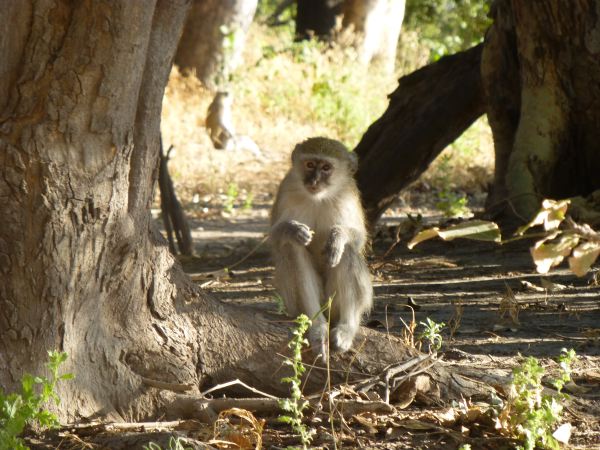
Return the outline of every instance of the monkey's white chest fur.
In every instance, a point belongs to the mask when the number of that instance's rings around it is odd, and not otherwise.
[[[342,191],[336,194],[335,199],[319,198],[309,193],[297,193],[291,196],[286,203],[288,206],[282,213],[276,222],[293,220],[307,225],[314,233],[312,242],[308,247],[311,253],[319,253],[324,247],[334,226],[345,228],[344,224],[350,224],[364,231],[364,221],[360,204],[355,199],[355,193]]]

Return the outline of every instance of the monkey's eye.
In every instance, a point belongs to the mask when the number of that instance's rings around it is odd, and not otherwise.
[[[312,161],[306,161],[305,163],[305,167],[312,170],[313,168],[314,170],[316,166],[314,162]]]
[[[322,167],[322,171],[327,172],[329,172],[332,168],[330,164],[324,164]]]

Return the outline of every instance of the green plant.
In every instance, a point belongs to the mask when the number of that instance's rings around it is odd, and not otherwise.
[[[542,382],[545,372],[535,357],[528,357],[517,367],[513,371],[513,379],[509,389],[509,397],[499,416],[499,428],[506,430],[509,434],[523,441],[524,445],[519,449],[532,450],[537,446],[550,449],[560,449],[559,443],[552,434],[560,420],[566,395],[561,392],[565,383],[571,380],[571,366],[576,357],[574,350],[563,349],[558,359],[559,365],[559,378],[552,382],[558,391],[557,395],[544,394]]]
[[[468,200],[465,194],[455,192],[455,187],[453,181],[456,169],[453,166],[452,157],[447,154],[443,154],[438,158],[435,169],[435,173],[432,179],[433,184],[439,189],[437,196],[436,208],[442,212],[445,216],[450,218],[471,216],[472,214],[467,205]]]
[[[292,329],[293,336],[288,345],[292,352],[292,357],[285,359],[285,364],[290,365],[293,370],[293,375],[282,378],[282,382],[291,384],[291,394],[290,398],[282,399],[279,404],[280,408],[287,413],[279,417],[280,421],[291,425],[293,431],[299,435],[304,448],[308,447],[315,432],[302,423],[304,409],[308,406],[308,402],[303,399],[301,388],[301,377],[306,369],[302,361],[302,348],[308,345],[308,341],[304,336],[312,322],[306,315],[302,314],[295,319],[296,327]]]
[[[446,326],[444,322],[437,323],[428,317],[425,322],[420,322],[424,329],[419,336],[419,340],[422,341],[426,340],[428,343],[428,351],[436,351],[440,349],[443,341],[441,334],[441,330]]]
[[[407,3],[404,25],[408,30],[418,30],[421,40],[430,50],[430,60],[436,60],[447,54],[463,50],[476,44],[482,40],[486,30],[492,22],[488,15],[491,1],[487,0],[420,0]]]
[[[276,303],[276,308],[278,313],[282,313],[282,314],[286,313],[286,309],[284,299],[279,294],[275,293],[274,295],[274,299]]]
[[[234,208],[234,204],[239,195],[239,191],[238,187],[236,183],[229,183],[225,194],[225,198],[223,202],[223,208],[227,213],[231,213]]]
[[[55,388],[58,381],[72,379],[73,375],[69,373],[60,375],[58,373],[59,366],[68,358],[65,352],[48,351],[49,360],[46,365],[50,371],[50,378],[24,374],[21,380],[21,393],[5,394],[0,387],[0,450],[23,450],[28,449],[23,440],[18,437],[23,431],[26,424],[37,424],[44,428],[55,428],[60,425],[56,415],[42,408],[48,401],[52,400],[58,405],[61,401],[55,392]],[[36,384],[41,388],[36,390]]]
[[[169,440],[168,446],[165,450],[192,450],[192,447],[185,447],[182,442],[180,437],[171,436]],[[148,443],[150,444],[143,446],[144,450],[162,450],[161,446],[153,442]]]
[[[471,211],[467,205],[468,204],[468,200],[465,194],[446,190],[443,190],[438,193],[438,200],[435,206],[439,210],[448,218],[467,217],[472,215]]]
[[[254,195],[252,192],[248,192],[244,200],[242,207],[242,209],[246,211],[251,209],[253,205]]]

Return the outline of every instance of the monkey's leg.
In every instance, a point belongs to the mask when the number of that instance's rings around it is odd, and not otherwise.
[[[328,269],[325,291],[327,298],[333,297],[331,313],[332,323],[336,324],[331,333],[331,342],[334,349],[344,352],[349,349],[358,330],[362,316],[369,311],[372,305],[372,298],[373,292],[369,270],[363,256],[350,245],[346,245],[341,261],[336,267]]]
[[[296,317],[303,312],[311,319],[313,324],[309,331],[308,336],[311,346],[316,354],[326,355],[328,333],[326,320],[320,311],[321,307],[320,301],[323,295],[322,281],[315,268],[311,256],[306,248],[293,244],[285,244],[280,247],[275,258],[275,286],[283,299],[289,316]]]

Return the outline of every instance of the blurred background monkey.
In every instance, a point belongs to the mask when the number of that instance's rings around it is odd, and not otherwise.
[[[329,298],[333,298],[331,309],[331,349],[344,352],[350,348],[360,325],[361,317],[372,307],[372,287],[369,270],[363,254],[367,238],[364,216],[358,191],[353,175],[357,168],[357,157],[338,141],[320,137],[305,140],[296,146],[292,154],[292,166],[280,185],[272,212],[270,236],[275,267],[275,285],[284,300],[289,315],[293,317],[303,313],[313,320],[313,325],[309,331],[309,340],[314,351],[325,356],[327,351],[327,310],[319,315],[319,311]]]
[[[244,135],[236,135],[232,118],[232,109],[233,97],[228,91],[218,91],[208,108],[205,123],[206,128],[215,149],[229,151],[233,150],[248,151],[258,158],[262,158],[263,156],[261,151],[257,144],[248,136]]]
[[[207,112],[207,116],[205,122],[208,133],[215,149],[224,150],[232,150],[235,146],[235,139],[231,113],[232,97],[229,92],[223,91],[218,91],[209,106]]]

